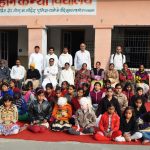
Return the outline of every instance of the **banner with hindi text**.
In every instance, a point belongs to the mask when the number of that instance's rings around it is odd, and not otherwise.
[[[96,15],[96,0],[0,0],[0,16],[25,16],[46,15],[44,16],[53,15]]]

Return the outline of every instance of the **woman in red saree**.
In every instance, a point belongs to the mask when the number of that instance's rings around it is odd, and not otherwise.
[[[84,83],[88,83],[90,86],[91,79],[91,75],[90,70],[87,69],[87,64],[85,63],[83,63],[81,70],[77,71],[75,79],[75,84],[77,89],[83,86],[81,85]]]

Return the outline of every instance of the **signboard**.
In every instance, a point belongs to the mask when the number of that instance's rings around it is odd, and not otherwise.
[[[96,15],[96,0],[0,0],[0,16],[27,16],[44,15],[46,16],[51,15]]]

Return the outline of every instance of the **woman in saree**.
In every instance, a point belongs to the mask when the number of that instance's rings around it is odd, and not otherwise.
[[[140,65],[139,68],[140,69],[136,72],[135,77],[136,87],[142,87],[143,89],[144,94],[146,94],[149,90],[149,76],[147,72],[145,70],[144,65]]]
[[[75,79],[75,84],[77,89],[83,86],[81,85],[84,83],[88,83],[90,86],[91,79],[91,75],[90,70],[87,69],[87,65],[88,64],[84,63],[83,62],[82,67],[79,71],[77,71]]]
[[[131,83],[133,87],[133,83],[134,79],[133,75],[131,71],[128,67],[127,63],[124,63],[123,65],[123,69],[119,72],[119,76],[120,82],[123,88],[127,83]]]
[[[105,75],[105,80],[110,80],[111,82],[111,87],[115,88],[115,86],[118,82],[119,84],[119,74],[117,70],[115,69],[114,68],[114,64],[112,63],[110,63],[109,68],[110,69],[106,70]]]

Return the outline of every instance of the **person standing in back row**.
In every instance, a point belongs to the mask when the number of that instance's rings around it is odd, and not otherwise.
[[[59,69],[60,71],[64,69],[65,63],[69,63],[71,67],[73,63],[72,56],[72,55],[68,53],[68,48],[66,47],[63,48],[63,53],[59,56],[59,60],[58,63]]]
[[[53,52],[55,51],[54,47],[50,47],[48,51],[48,53],[45,58],[45,68],[48,67],[49,67],[49,59],[52,58],[54,59],[54,65],[57,66],[58,66],[58,56]]]
[[[86,50],[86,44],[85,43],[81,43],[80,46],[80,50],[76,52],[74,62],[75,70],[79,70],[83,67],[81,66],[86,63],[87,65],[87,69],[90,70],[91,70],[91,57],[89,51]]]
[[[42,67],[44,67],[43,56],[39,51],[40,51],[40,47],[39,46],[35,46],[34,48],[35,52],[30,55],[29,60],[29,66],[28,64],[29,68],[31,64],[35,64],[35,69],[38,69],[41,75],[42,73],[44,68]]]
[[[111,63],[113,63],[115,67],[116,71],[117,69],[118,71],[123,69],[123,64],[126,63],[126,56],[122,54],[122,47],[121,46],[117,46],[116,49],[116,53],[111,55],[110,62]]]

